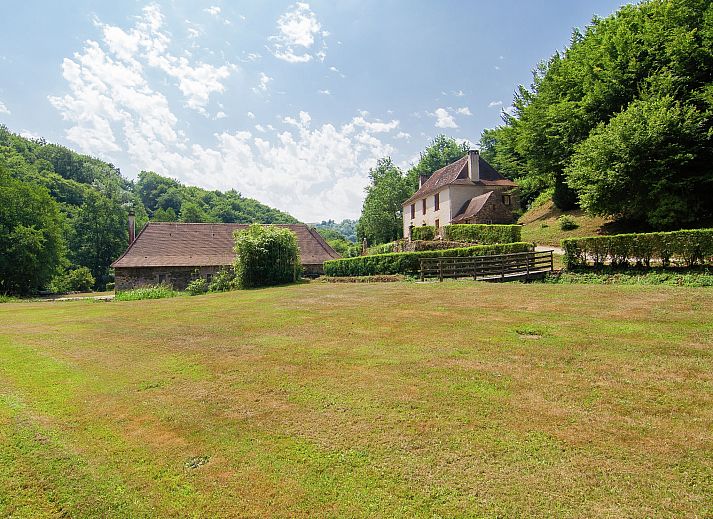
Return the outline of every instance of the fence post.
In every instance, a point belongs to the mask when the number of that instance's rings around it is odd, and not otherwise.
[[[440,257],[438,261],[439,273],[439,282],[442,282],[443,280],[443,269],[442,260]]]
[[[505,270],[505,260],[506,256],[505,255],[501,255],[500,257],[501,267],[501,280],[504,280]]]
[[[528,252],[525,257],[526,265],[526,281],[529,281],[530,265],[530,253]],[[534,255],[533,258],[534,260]]]
[[[553,272],[554,268],[553,259],[553,250],[549,251],[550,261],[550,272]]]
[[[422,257],[420,260],[420,279],[423,283],[424,279],[424,260]]]

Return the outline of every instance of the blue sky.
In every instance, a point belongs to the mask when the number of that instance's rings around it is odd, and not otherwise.
[[[308,221],[358,217],[369,170],[380,156],[390,155],[398,165],[406,169],[434,136],[440,133],[477,143],[482,129],[499,125],[501,111],[509,108],[516,85],[529,83],[533,66],[567,44],[573,27],[584,27],[594,15],[606,16],[625,2],[618,0],[467,1],[350,0],[306,2],[195,2],[174,0],[155,2],[16,2],[0,20],[0,122],[19,133],[41,137],[118,164],[125,176],[135,178],[140,170],[153,170],[193,185],[222,190],[232,188]]]

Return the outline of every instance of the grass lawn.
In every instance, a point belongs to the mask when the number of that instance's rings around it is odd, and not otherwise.
[[[580,210],[562,212],[550,201],[540,206],[530,210],[521,217],[518,223],[523,224],[522,233],[522,239],[540,245],[559,247],[562,239],[589,236],[595,236],[599,234],[613,234],[627,231],[610,220],[600,217],[592,217],[585,214]],[[563,214],[568,214],[580,227],[572,230],[562,231],[557,220]]]
[[[327,284],[320,283],[174,299],[116,302],[21,303],[0,305],[0,517],[316,516],[625,517],[710,517],[713,513],[713,305],[712,289],[628,286],[450,283]]]

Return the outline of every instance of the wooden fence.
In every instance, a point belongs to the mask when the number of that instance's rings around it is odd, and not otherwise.
[[[528,280],[535,277],[540,277],[553,270],[553,260],[552,251],[537,252],[532,251],[528,252],[484,256],[462,257],[444,257],[424,258],[420,260],[420,279],[437,278],[441,281],[445,278],[454,278],[471,277],[475,279],[498,281],[522,279]]]

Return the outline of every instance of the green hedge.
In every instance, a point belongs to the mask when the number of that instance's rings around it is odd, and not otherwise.
[[[412,228],[411,240],[433,240],[436,235],[436,228],[433,226],[420,226]]]
[[[415,252],[396,253],[331,260],[324,263],[324,271],[326,275],[338,277],[347,276],[363,276],[397,274],[409,274],[414,275],[418,273],[420,266],[420,259],[430,257],[479,256],[523,252],[530,251],[534,245],[524,242],[508,244],[484,245],[452,249]]]
[[[463,242],[476,242],[480,244],[514,243],[521,241],[521,225],[482,224],[452,224],[443,227],[443,239],[447,240]]]
[[[665,232],[632,234],[566,239],[561,242],[565,252],[564,261],[567,268],[587,265],[591,260],[596,266],[608,262],[614,265],[628,265],[632,261],[648,267],[652,260],[659,260],[663,266],[668,266],[672,261],[684,264],[689,267],[699,264],[713,264],[713,229],[699,229]]]

